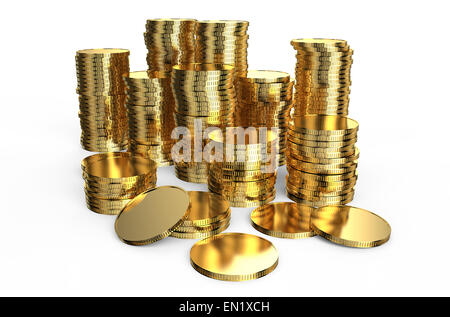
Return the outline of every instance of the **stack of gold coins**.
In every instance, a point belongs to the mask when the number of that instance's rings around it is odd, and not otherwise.
[[[93,155],[83,159],[81,164],[83,175],[85,182],[85,192],[87,207],[91,210],[98,213],[116,215],[136,196],[147,189],[155,187],[157,178],[156,173],[157,166],[155,162],[147,158],[138,156],[134,156],[129,152],[108,152]]]
[[[205,128],[216,127],[223,129],[228,126],[232,125],[232,116],[236,101],[236,95],[233,83],[234,75],[234,69],[232,66],[219,64],[194,64],[177,65],[173,67],[172,76],[172,86],[175,99],[175,122],[178,127],[186,127],[190,135],[184,137],[190,140],[192,149],[195,147],[194,140],[195,131],[203,132]],[[175,169],[177,177],[188,182],[206,183],[207,179],[207,164],[203,159],[197,160],[194,159],[194,152],[192,152],[188,159],[184,158],[175,160]],[[199,139],[202,140],[201,134]]]
[[[147,58],[148,70],[171,71],[173,65],[189,63],[194,63],[194,41],[196,24],[196,20],[192,19],[149,19],[146,24],[146,32],[144,33],[145,43],[148,50]]]
[[[140,71],[136,72],[131,72],[128,77],[124,77],[127,88],[127,107],[129,127],[129,136],[130,142],[129,149],[133,154],[146,156],[158,163],[158,166],[166,166],[172,164],[170,152],[174,142],[171,138],[171,132],[175,128],[174,113],[174,106],[175,104],[171,87],[171,80],[170,73],[155,71]]]
[[[351,83],[350,74],[353,52],[345,40],[325,39],[297,39],[290,42],[297,51],[296,79],[295,92],[295,110],[294,115],[315,114],[338,115],[348,116],[348,111],[350,88]]]
[[[279,165],[285,165],[286,134],[292,105],[293,89],[293,84],[288,73],[276,71],[258,70],[250,70],[245,77],[238,77],[238,85],[237,85],[239,100],[235,113],[235,125],[246,127],[265,127],[276,130],[279,135],[279,148],[280,160]]]
[[[245,21],[219,20],[212,20],[208,21],[197,21],[195,53],[195,62],[200,63],[215,63],[231,65],[235,67],[236,76],[244,76],[248,67],[247,59],[248,37],[247,33],[249,22]]]
[[[231,215],[230,207],[227,201],[222,197],[214,193],[198,191],[190,191],[188,193],[190,197],[189,217],[170,235],[173,237],[187,239],[202,239],[219,233],[227,229],[230,223]]]
[[[278,140],[277,134],[271,131],[253,129],[254,133],[250,132],[242,138],[231,129],[227,129],[225,136],[220,130],[212,131],[208,136],[210,140],[211,150],[214,149],[213,157],[210,160],[209,168],[208,187],[211,192],[221,195],[234,207],[246,207],[259,206],[271,201],[275,198],[276,191],[274,186],[276,181],[276,168],[278,160],[274,143]]]
[[[359,151],[355,145],[357,139],[358,123],[348,117],[328,115],[307,115],[293,118],[289,125],[287,148],[287,165],[288,175],[286,179],[287,196],[294,201],[317,207],[328,205],[341,205],[346,204],[353,200],[354,193],[357,177],[357,161],[359,157]]]
[[[125,86],[123,80],[123,75],[128,75],[129,69],[129,51],[124,49],[89,49],[76,51],[77,87],[77,92],[79,95],[79,115],[82,132],[81,137],[81,144],[84,150],[99,152],[118,151],[126,149],[128,142],[127,132],[128,134],[127,119],[125,105]]]

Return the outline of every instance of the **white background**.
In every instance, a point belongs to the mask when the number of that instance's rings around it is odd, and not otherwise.
[[[151,296],[333,296],[449,295],[449,239],[450,209],[448,136],[450,131],[448,9],[445,1],[324,1],[169,1],[79,1],[11,1],[4,4],[0,13],[1,40],[0,88],[2,147],[1,164],[2,168],[0,234],[0,295]],[[250,69],[272,69],[288,71],[294,76],[295,54],[289,40],[301,37],[325,37],[346,39],[354,50],[350,116],[360,122],[358,145],[361,151],[356,198],[351,205],[374,211],[389,221],[392,227],[391,241],[381,247],[364,250],[337,246],[317,237],[304,240],[286,240],[267,237],[279,250],[280,261],[277,270],[262,279],[240,283],[222,282],[201,276],[189,265],[189,250],[195,240],[167,239],[145,247],[133,247],[120,242],[113,229],[114,217],[95,214],[85,207],[80,160],[90,154],[80,149],[74,54],[79,48],[118,47],[131,49],[131,70],[142,70],[146,68],[143,34],[146,18],[189,17],[200,19],[244,19],[250,21],[248,54]],[[249,220],[250,209],[234,209],[229,231],[245,232],[262,235],[252,229]],[[207,190],[205,185],[195,185],[176,180],[171,167],[158,170],[158,184],[178,185],[187,189]],[[288,201],[284,192],[285,171],[283,167],[279,172],[277,201]]]

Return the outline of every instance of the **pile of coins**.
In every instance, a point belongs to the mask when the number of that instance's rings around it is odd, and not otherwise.
[[[174,127],[175,129],[174,112],[175,103],[172,94],[170,73],[154,71],[140,71],[136,72],[132,72],[124,79],[127,87],[127,100],[126,104],[128,116],[129,132],[129,150],[134,154],[148,157],[158,163],[158,166],[166,166],[172,164],[171,155],[171,149],[174,143],[171,137],[171,133]]]
[[[297,39],[291,41],[291,45],[297,50],[297,55],[294,116],[307,114],[348,115],[348,111],[350,88],[351,83],[350,74],[353,51],[344,40],[325,39]]]
[[[92,155],[83,159],[81,164],[83,177],[85,181],[85,192],[87,207],[91,210],[98,213],[105,214],[116,215],[136,196],[147,189],[155,187],[157,178],[156,173],[157,166],[155,162],[149,159],[141,157],[137,157],[128,152],[110,152]]]
[[[171,71],[173,65],[190,63],[194,63],[194,40],[196,24],[196,20],[192,19],[151,19],[146,21],[146,32],[144,33],[145,43],[148,50],[147,58],[148,70]]]
[[[245,77],[238,77],[238,82],[237,86],[239,101],[235,113],[235,125],[245,127],[267,127],[269,130],[275,128],[279,135],[279,152],[280,158],[279,165],[285,165],[286,134],[292,105],[293,89],[293,84],[288,73],[276,71],[270,71],[250,70]]]
[[[357,178],[357,161],[359,157],[359,151],[355,145],[357,139],[358,123],[348,117],[327,115],[307,115],[293,118],[289,125],[287,148],[287,165],[288,175],[286,179],[287,196],[294,201],[317,207],[328,205],[343,205],[352,201]]]
[[[350,206],[325,206],[316,208],[303,204],[283,202],[277,203],[272,203],[261,206],[252,211],[251,216],[252,225],[257,230],[267,235],[280,238],[295,239],[300,239],[312,237],[317,235],[334,243],[350,247],[361,248],[369,248],[379,246],[390,240],[391,228],[388,222],[381,217],[367,210]]]
[[[222,129],[228,126],[232,125],[232,116],[236,101],[236,95],[233,83],[234,75],[234,68],[228,65],[214,64],[195,64],[177,65],[173,67],[172,76],[172,86],[175,99],[175,121],[177,126],[187,128],[188,136],[184,136],[185,141],[190,142],[190,149],[195,148],[194,139],[195,131],[200,132],[200,139],[203,140],[201,133],[206,129],[212,127],[217,127]],[[200,183],[206,183],[207,179],[207,164],[200,156],[200,160],[196,160],[193,150],[187,158],[174,159],[175,163],[175,169],[177,177],[185,181]],[[201,151],[204,143],[202,143],[200,149]]]
[[[174,230],[171,234],[172,237],[187,239],[201,239],[215,235],[227,229],[230,223],[231,215],[230,207],[227,201],[222,197],[213,193],[198,191],[189,191],[190,205],[188,212],[188,216],[181,225]]]
[[[221,20],[210,20],[206,21],[198,21],[195,36],[196,41],[195,46],[195,63],[223,64],[234,65],[236,76],[245,76],[248,66],[247,58],[248,38],[247,33],[249,22],[245,21]]]
[[[260,136],[257,130],[253,130],[257,133],[249,133],[244,136],[244,140],[240,140],[232,129],[227,129],[225,137],[221,130],[212,131],[208,136],[215,153],[209,166],[208,188],[212,192],[223,196],[229,202],[232,207],[246,207],[259,206],[271,201],[275,198],[276,191],[274,186],[276,181],[276,169],[278,157],[272,148],[277,140],[277,135],[271,131],[267,131],[265,135]]]
[[[82,130],[81,137],[81,144],[84,150],[96,152],[120,151],[126,149],[128,142],[128,134],[127,119],[125,105],[125,86],[122,77],[128,75],[129,69],[129,51],[124,49],[88,49],[76,51],[77,87],[77,92],[79,95],[79,113],[80,125]]]

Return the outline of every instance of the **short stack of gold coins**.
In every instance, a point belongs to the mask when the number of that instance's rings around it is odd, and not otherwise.
[[[196,20],[192,19],[149,19],[146,23],[146,31],[144,34],[145,43],[148,50],[147,58],[148,70],[171,71],[173,65],[190,63],[194,63],[194,40],[196,24]]]
[[[158,166],[166,166],[172,164],[171,155],[171,151],[174,141],[171,137],[171,132],[175,128],[174,113],[174,101],[171,86],[171,77],[170,73],[161,71],[139,71],[135,72],[130,72],[129,76],[124,78],[127,88],[127,100],[126,104],[128,116],[129,130],[129,149],[133,154],[146,156],[158,163]]]
[[[157,178],[156,172],[157,166],[155,162],[147,158],[132,155],[130,152],[106,152],[92,155],[83,159],[81,164],[83,177],[85,181],[85,192],[87,207],[96,213],[115,215],[119,213],[135,196],[148,189],[155,187]]]
[[[292,106],[293,90],[294,83],[290,79],[289,74],[284,72],[263,70],[249,70],[246,76],[242,77],[238,77],[238,82],[237,86],[239,101],[235,111],[235,125],[245,127],[266,127],[269,129],[275,128],[279,135],[279,165],[285,165],[286,134],[290,117],[290,111]]]
[[[219,233],[227,229],[230,223],[231,216],[231,212],[229,204],[224,198],[219,195],[210,192],[194,191],[188,192],[190,199],[190,204],[187,218],[183,222],[171,235],[173,237],[185,239],[203,239]]]
[[[260,135],[260,129],[254,129],[255,133],[246,134],[244,139],[240,141],[231,128],[228,128],[225,135],[219,129],[208,134],[210,141],[209,145],[213,145],[214,150],[214,154],[210,161],[209,168],[208,187],[211,192],[221,195],[229,202],[231,207],[246,207],[259,206],[269,202],[275,198],[276,192],[274,185],[276,181],[276,168],[278,160],[276,153],[272,148],[277,140],[277,135],[271,131],[264,129],[262,130],[265,135]]]
[[[354,196],[354,189],[357,179],[357,164],[359,156],[359,151],[355,145],[357,139],[358,123],[354,120],[343,116],[331,115],[306,115],[293,118],[289,125],[287,147],[287,164],[288,175],[286,179],[287,196],[297,202],[306,204],[310,206],[317,207],[328,205],[343,205],[352,201]]]
[[[208,63],[213,64],[215,63],[231,65],[235,66],[235,72],[236,76],[244,76],[248,67],[247,57],[248,37],[247,33],[249,22],[245,21],[221,20],[207,20],[203,21],[197,21],[195,53],[195,63]]]
[[[297,50],[297,55],[295,97],[295,110],[294,115],[315,114],[338,115],[348,115],[348,111],[350,88],[351,83],[350,74],[353,53],[346,41],[342,40],[328,39],[297,39],[291,41],[291,45]]]
[[[201,132],[210,127],[217,127],[222,129],[228,126],[232,125],[232,117],[236,102],[236,95],[233,82],[234,78],[234,69],[232,66],[220,64],[204,64],[192,63],[194,64],[177,65],[173,67],[172,74],[172,86],[175,99],[175,122],[178,127],[185,127],[189,130],[192,150],[195,146],[194,141],[195,130]],[[207,162],[203,160],[195,160],[193,152],[189,160],[175,160],[175,171],[178,178],[188,182],[207,183]],[[205,145],[200,134],[201,146]]]
[[[88,49],[77,51],[75,56],[77,75],[77,92],[79,95],[79,113],[80,125],[82,130],[80,142],[84,150],[96,152],[118,151],[126,149],[128,142],[128,135],[127,119],[125,105],[125,86],[123,80],[123,75],[128,75],[129,69],[129,51],[125,49]]]

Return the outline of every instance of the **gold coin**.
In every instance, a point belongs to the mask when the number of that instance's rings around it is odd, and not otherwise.
[[[100,48],[98,49],[88,49],[80,50],[76,52],[76,55],[82,58],[93,58],[97,57],[101,58],[106,57],[113,55],[123,55],[128,56],[130,52],[130,51],[126,49],[110,48]]]
[[[223,227],[229,224],[230,220],[231,211],[229,208],[224,219],[205,225],[184,226],[184,225],[181,226],[177,228],[176,232],[185,233],[204,232],[208,232],[213,231],[221,227]],[[212,193],[210,194],[217,195],[213,193]]]
[[[161,186],[147,191],[137,196],[121,211],[116,220],[115,225],[115,230],[120,239],[127,244],[138,245],[143,245],[152,243],[162,239],[170,235],[188,216],[189,196],[184,190],[178,187],[170,186]]]
[[[319,115],[308,115],[300,117],[293,117],[293,123],[294,131],[314,135],[343,135],[356,132],[359,126],[356,121],[346,117],[337,116]]]
[[[335,243],[351,247],[364,248],[376,247],[383,244],[389,240],[391,232],[391,228],[387,221],[372,212],[359,208],[348,206],[328,206],[317,209],[313,213],[311,219],[311,225],[314,231],[319,235]]]
[[[183,232],[175,231],[171,233],[171,236],[175,238],[184,239],[204,239],[209,237],[214,236],[222,232],[228,228],[230,223],[230,221],[226,221],[223,225],[215,229],[210,231],[198,232]]]
[[[109,200],[96,198],[86,194],[86,204],[87,208],[94,212],[101,214],[108,215],[116,215],[120,213],[120,212],[131,200],[127,199],[115,200]]]
[[[295,193],[291,193],[287,190],[287,197],[292,200],[298,203],[304,204],[313,207],[318,207],[316,208],[327,206],[340,205],[344,205],[350,203],[353,199],[354,195],[352,193],[348,195],[340,196],[336,196],[336,198],[332,200],[326,200],[322,199],[316,200],[301,198],[295,195]]]
[[[240,233],[223,233],[197,242],[191,249],[190,253],[191,263],[194,269],[206,276],[215,279],[229,281],[241,281],[255,279],[265,276],[274,270],[278,263],[278,252],[271,242],[263,238],[248,234]]]
[[[130,152],[111,152],[107,153],[94,154],[82,160],[81,164],[83,172],[87,174],[93,179],[101,181],[108,181],[111,179],[116,179],[122,181],[134,181],[145,176],[146,175],[152,173],[156,173],[156,165],[154,161],[140,157],[133,156]]]
[[[240,77],[245,81],[246,81],[250,83],[286,83],[290,81],[290,75],[287,73],[278,71],[264,70],[249,70],[246,77]]]
[[[311,237],[315,235],[310,226],[310,216],[313,210],[313,208],[309,206],[293,203],[283,202],[264,205],[253,210],[251,214],[251,219],[253,227],[257,230],[265,234],[276,237],[282,238],[297,239]]]
[[[190,191],[188,192],[190,200],[189,214],[187,218],[183,223],[182,226],[201,226],[208,225],[215,222],[220,221],[226,218],[228,214],[229,206],[228,202],[218,195],[212,193],[200,191]]]
[[[231,209],[228,209],[226,213],[224,214],[224,218],[220,220],[213,222],[209,224],[201,225],[182,225],[175,230],[177,232],[184,233],[205,232],[212,231],[225,226],[229,224],[231,217]],[[212,195],[216,195],[217,194],[211,193]]]

